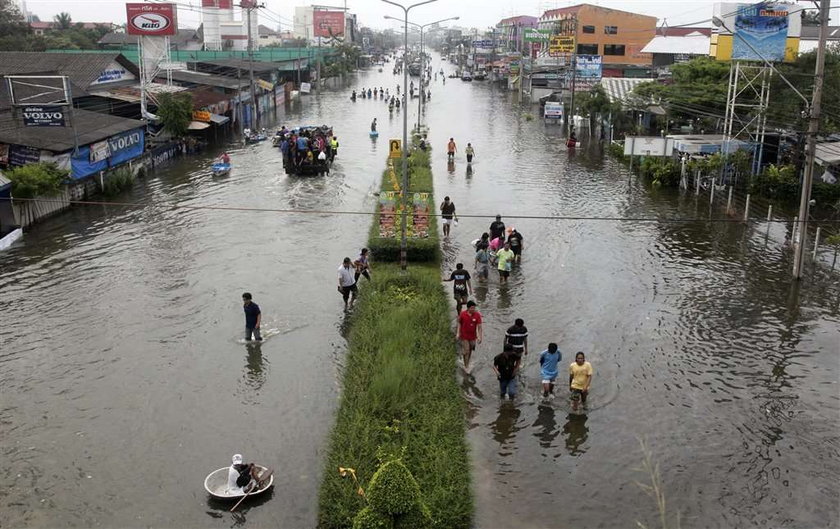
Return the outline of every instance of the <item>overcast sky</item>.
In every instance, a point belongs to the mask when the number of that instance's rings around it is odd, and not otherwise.
[[[539,16],[545,10],[579,4],[568,0],[438,0],[433,4],[419,7],[411,12],[410,19],[419,23],[433,22],[442,18],[459,16],[458,26],[483,28],[494,25],[502,18],[517,15]],[[702,22],[711,18],[714,1],[708,0],[593,0],[588,3],[659,17],[659,25],[665,20],[669,26],[682,25],[699,22],[704,26],[709,26],[708,22]],[[114,0],[26,0],[27,9],[44,20],[51,20],[56,13],[67,10],[75,21],[125,23],[125,2]],[[311,2],[306,0],[262,0],[266,8],[261,14],[260,22],[275,29],[280,21],[286,30],[291,25],[295,6],[311,4],[341,6],[345,0],[327,0]],[[377,0],[346,0],[347,8],[358,15],[360,24],[377,28],[394,27],[397,25],[384,20],[382,15],[402,16],[401,10]],[[179,6],[179,26],[196,28],[200,21],[199,7],[201,0],[174,0]],[[803,7],[811,2],[801,2]],[[407,0],[406,5],[416,1]]]

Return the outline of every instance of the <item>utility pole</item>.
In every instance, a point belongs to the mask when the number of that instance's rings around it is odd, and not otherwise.
[[[806,245],[811,192],[816,151],[816,137],[819,127],[821,104],[824,76],[827,34],[830,11],[830,0],[820,0],[820,26],[812,101],[810,110],[806,149],[806,161],[801,193],[799,215],[796,230],[797,235],[794,239],[795,251],[794,259],[793,276],[795,280],[801,279]]]
[[[569,130],[568,128],[569,136],[574,127],[574,107],[576,87],[576,68],[577,46],[577,30],[578,22],[577,15],[575,15],[572,34],[574,39],[572,60],[571,61],[571,74],[572,78],[571,87],[571,93],[570,108],[568,113],[565,113],[569,120]]]
[[[259,105],[256,96],[254,75],[253,66],[253,49],[252,26],[251,19],[253,10],[259,7],[264,7],[261,5],[258,6],[254,0],[241,0],[240,7],[246,11],[247,34],[248,40],[247,50],[249,63],[250,94],[253,110],[253,129],[259,129]]]

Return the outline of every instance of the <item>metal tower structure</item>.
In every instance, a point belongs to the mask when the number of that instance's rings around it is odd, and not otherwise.
[[[730,68],[724,129],[723,155],[729,154],[732,150],[731,140],[742,140],[755,144],[757,148],[753,162],[753,171],[757,171],[761,164],[766,130],[767,114],[770,92],[770,81],[774,69],[766,63],[740,61],[732,61]]]

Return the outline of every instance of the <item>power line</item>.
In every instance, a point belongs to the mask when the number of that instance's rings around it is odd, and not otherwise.
[[[378,212],[338,210],[313,210],[227,206],[199,206],[172,204],[167,205],[159,204],[149,204],[129,202],[120,202],[77,200],[66,201],[46,198],[0,198],[0,200],[51,203],[87,206],[111,206],[135,208],[149,208],[239,212],[288,214],[293,215],[321,215],[376,216]],[[652,223],[713,223],[744,224],[744,220],[729,218],[681,218],[635,217],[567,215],[540,215],[507,214],[503,216],[508,219],[530,220],[577,221],[619,222]],[[798,221],[786,219],[751,219],[745,223],[789,223]],[[491,214],[459,214],[458,218],[468,218],[489,219],[494,218],[497,212]],[[840,219],[826,219],[818,222],[829,224],[840,224]],[[428,217],[442,217],[442,214],[429,214]]]

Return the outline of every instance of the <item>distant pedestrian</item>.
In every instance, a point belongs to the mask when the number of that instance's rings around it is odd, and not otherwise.
[[[518,263],[521,259],[521,255],[524,248],[524,238],[515,228],[511,227],[509,230],[508,239],[507,239],[510,244],[511,249],[515,255],[515,259]]]
[[[490,259],[489,252],[486,246],[479,246],[475,255],[475,267],[477,276],[480,282],[486,281],[489,276]]]
[[[496,254],[497,265],[500,277],[500,283],[504,284],[507,283],[509,278],[515,256],[513,252],[510,248],[510,243],[506,242],[502,250],[498,251]]]
[[[447,145],[448,160],[450,161],[454,160],[455,155],[457,151],[456,142],[455,144],[454,138],[450,138],[450,139]]]
[[[346,309],[348,306],[348,300],[349,302],[349,307],[352,308],[357,292],[357,288],[354,269],[353,269],[351,260],[349,257],[345,257],[342,264],[338,269],[338,290],[342,295]]]
[[[262,341],[262,338],[260,334],[261,311],[258,305],[252,301],[252,293],[246,292],[242,294],[245,317],[245,341],[251,341],[253,336],[256,341]]]
[[[490,238],[491,240],[497,238],[505,239],[505,225],[500,214],[497,214],[494,222],[492,222],[489,228]]]
[[[356,283],[362,275],[369,280],[371,279],[370,273],[371,267],[370,269],[369,250],[366,248],[362,248],[359,255],[353,263],[355,270],[354,278]]]
[[[465,148],[466,159],[468,163],[471,163],[473,159],[475,153],[474,149],[471,145],[471,143],[468,143],[466,149]]]
[[[524,323],[524,319],[517,318],[512,326],[508,328],[505,334],[504,344],[511,345],[514,351],[521,360],[523,354],[528,355],[528,330]]]
[[[371,132],[377,132],[377,118],[374,118],[372,122],[371,123],[370,128]]]
[[[441,216],[442,214],[443,232],[445,237],[449,237],[451,226],[456,218],[456,209],[453,201],[451,201],[449,196],[446,196],[440,206]]]
[[[476,310],[476,305],[474,301],[468,301],[467,305],[467,309],[460,313],[458,319],[458,337],[461,342],[462,348],[462,353],[465,371],[469,372],[469,363],[472,352],[475,350],[477,344],[481,343],[483,334],[482,327],[482,315]]]
[[[575,362],[569,366],[569,379],[572,404],[572,409],[577,410],[579,402],[585,406],[593,374],[593,370],[591,364],[585,360],[585,354],[582,352],[578,352],[575,357]]]
[[[444,279],[444,281],[453,281],[454,296],[456,303],[456,313],[460,315],[462,306],[467,303],[468,297],[472,294],[471,281],[470,283],[471,277],[468,271],[464,269],[463,263],[458,263],[456,266],[456,270],[452,272],[449,279]]]
[[[557,367],[562,355],[556,343],[549,343],[548,349],[542,352],[540,356],[541,376],[543,388],[543,397],[553,396],[554,384],[558,375],[558,371]]]
[[[520,366],[520,361],[510,344],[506,344],[502,353],[495,357],[493,367],[500,385],[500,396],[503,400],[507,394],[512,401],[516,393],[516,374]]]

